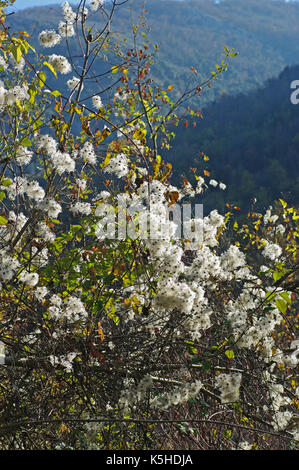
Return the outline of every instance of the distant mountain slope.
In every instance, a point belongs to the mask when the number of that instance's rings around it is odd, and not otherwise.
[[[186,0],[181,2],[172,0],[147,0],[146,4],[148,23],[151,29],[150,39],[159,45],[158,63],[154,69],[155,75],[163,85],[175,84],[177,90],[183,89],[190,74],[190,66],[194,66],[204,79],[221,59],[222,46],[234,47],[241,54],[231,62],[229,70],[217,84],[203,96],[202,102],[210,101],[224,92],[231,94],[256,88],[269,78],[276,75],[287,65],[297,64],[299,57],[299,2],[286,3],[281,1],[265,0],[226,0],[218,4],[209,0]],[[42,29],[56,27],[62,16],[60,6],[31,8],[17,13],[9,18],[10,24],[18,29],[30,30],[35,38]],[[112,24],[112,30],[128,36],[130,29],[130,18],[127,4],[120,8]],[[136,22],[140,12],[139,1],[134,2],[133,16]],[[91,20],[96,21],[96,15]],[[60,52],[64,46],[59,47]]]
[[[187,173],[189,167],[203,168],[201,150],[212,158],[207,165],[213,177],[228,184],[227,192],[214,191],[202,199],[207,208],[218,207],[223,210],[225,202],[233,202],[246,210],[252,198],[256,196],[260,209],[266,206],[282,195],[294,204],[299,202],[299,191],[298,159],[299,151],[299,107],[290,103],[290,82],[299,78],[299,66],[288,67],[277,79],[272,79],[262,86],[265,80],[278,75],[285,65],[299,61],[299,4],[268,0],[226,0],[218,4],[205,0],[186,0],[182,2],[171,0],[148,0],[147,5],[147,14],[153,42],[160,44],[159,61],[153,70],[161,84],[173,84],[177,90],[185,84],[192,65],[202,72],[203,77],[207,76],[218,60],[223,43],[240,51],[240,55],[234,59],[230,68],[218,85],[212,87],[198,103],[201,108],[216,96],[219,100],[204,109],[204,119],[199,121],[196,128],[178,129],[178,137],[173,143],[173,150],[165,157],[176,161],[176,174]],[[12,29],[29,30],[36,39],[41,30],[56,27],[62,16],[60,7],[40,7],[23,11],[9,18]],[[129,35],[129,13],[126,7],[119,11],[112,26],[112,31]],[[66,45],[62,44],[49,52],[66,53]],[[74,56],[78,53],[74,43],[70,46]]]
[[[198,120],[195,128],[190,124],[187,128],[183,126],[178,129],[176,138],[173,143],[173,148],[167,158],[176,160],[175,166],[177,176],[182,172],[187,176],[193,173],[187,170],[193,167],[209,170],[213,178],[229,185],[225,192],[218,190],[209,191],[202,201],[209,207],[216,206],[223,209],[225,202],[232,202],[247,210],[253,197],[257,197],[257,205],[261,210],[280,196],[295,204],[299,204],[299,105],[292,104],[290,100],[291,91],[290,84],[293,80],[299,79],[299,66],[288,67],[275,79],[269,80],[265,86],[246,95],[242,94],[233,97],[225,96],[217,102],[206,107],[203,111],[203,119]],[[201,151],[210,157],[210,162],[204,162]]]

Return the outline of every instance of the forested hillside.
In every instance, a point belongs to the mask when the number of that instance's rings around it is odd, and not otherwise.
[[[230,62],[228,71],[206,91],[196,105],[202,108],[217,97],[216,101],[204,110],[204,119],[199,119],[197,126],[179,129],[179,134],[173,144],[172,152],[164,157],[171,160],[176,159],[177,173],[182,172],[188,176],[188,167],[203,167],[201,152],[210,155],[214,178],[221,178],[228,186],[226,194],[221,191],[209,192],[203,199],[208,208],[215,206],[223,210],[225,202],[232,202],[247,210],[252,198],[256,196],[258,207],[263,208],[282,195],[293,203],[298,199],[298,179],[296,170],[298,165],[299,121],[298,108],[290,103],[290,82],[299,77],[299,66],[288,68],[275,80],[286,64],[296,63],[299,59],[299,43],[296,39],[299,32],[299,4],[268,0],[244,2],[237,0],[227,0],[218,4],[207,0],[188,0],[181,2],[170,0],[149,0],[146,4],[146,23],[150,29],[149,38],[160,47],[153,68],[153,74],[161,85],[175,84],[173,93],[179,93],[193,73],[189,67],[194,66],[202,80],[207,77],[221,58],[223,43],[238,51],[239,55]],[[30,31],[36,49],[46,54],[48,49],[41,48],[37,36],[42,29],[55,28],[61,16],[60,6],[34,7],[9,16],[8,21],[17,29]],[[121,9],[111,26],[111,33],[121,37],[129,36],[130,24],[139,22],[139,16],[144,10],[135,8],[133,13],[126,7]],[[74,59],[81,54],[79,43],[72,38],[68,43],[62,41],[56,48],[57,53],[67,54],[68,46]],[[51,78],[54,88],[64,89],[64,80]],[[88,23],[93,27],[100,27],[100,17],[92,16]],[[98,63],[96,73],[101,72],[101,63]],[[110,56],[109,61],[113,64],[116,59]],[[98,92],[91,85],[90,92]],[[204,164],[209,170],[209,164],[205,160]],[[103,78],[101,84],[104,88],[105,82]],[[265,79],[270,80],[263,86]],[[108,64],[103,64],[104,71]]]
[[[221,60],[222,46],[232,47],[239,52],[238,58],[232,61],[224,78],[212,87],[209,92],[203,94],[202,102],[211,101],[222,93],[232,94],[247,91],[263,84],[265,80],[278,75],[285,66],[298,63],[299,57],[299,4],[268,0],[252,0],[248,1],[228,0],[217,4],[208,0],[186,0],[182,2],[171,0],[149,0],[145,2],[147,23],[150,30],[149,39],[159,47],[154,74],[163,86],[173,84],[178,94],[183,89],[191,75],[190,67],[194,66],[202,79],[206,78]],[[56,26],[61,17],[60,6],[34,8],[22,11],[8,18],[9,23],[20,30],[25,29],[33,34],[32,39],[36,41],[40,30]],[[111,33],[118,33],[122,36],[129,36],[131,20],[129,8],[125,7],[113,21],[111,27]],[[133,2],[134,6],[132,17],[136,24],[141,11],[140,2]],[[80,51],[77,41],[69,40],[73,55]],[[89,20],[89,24],[99,28],[100,18],[94,15]],[[57,50],[66,51],[65,42]]]
[[[132,27],[127,42],[117,45],[110,31],[119,29],[124,35],[131,28],[123,9],[128,2],[121,0],[81,2],[75,12],[66,0],[61,9],[36,9],[17,15],[6,16],[6,9],[14,0],[0,0],[0,450],[104,450],[108,453],[97,454],[99,464],[128,464],[136,468],[140,462],[163,463],[200,465],[201,454],[191,451],[234,450],[294,450],[299,448],[298,407],[299,403],[298,272],[299,213],[285,199],[298,201],[297,164],[299,134],[298,107],[290,104],[290,81],[299,78],[299,66],[289,68],[257,91],[249,91],[265,74],[267,51],[259,54],[257,45],[268,44],[271,76],[296,46],[296,7],[273,2],[272,18],[266,16],[269,2],[255,3],[256,12],[240,8],[241,2],[151,2],[150,20],[156,15],[156,43],[166,34],[169,60],[164,77],[161,57],[152,76],[152,47],[139,27]],[[215,83],[208,70],[223,39],[225,25],[232,32],[230,48],[238,37],[245,43],[251,25],[253,56],[259,57],[259,66],[247,55],[246,66],[227,75],[231,96],[224,96],[215,103],[203,108],[200,87],[185,82],[186,91],[176,103],[173,95],[180,87],[180,81],[172,81],[176,70],[183,72],[196,60]],[[236,217],[237,205],[221,214],[216,208],[227,200],[246,208],[247,199],[255,195],[262,206],[282,192],[287,193],[273,208]],[[205,183],[217,192],[219,180],[219,200],[204,199],[204,218],[188,197],[201,196]],[[26,28],[33,31],[37,48],[37,37],[50,55],[35,54]],[[202,111],[190,108],[188,118],[176,105],[197,100]],[[193,29],[201,33],[192,37],[195,53],[185,54],[186,39]],[[246,87],[242,80],[245,69],[256,76]],[[274,64],[274,48],[286,54]],[[233,50],[225,49],[224,58],[235,58]],[[265,36],[259,37],[252,25],[264,30]],[[293,12],[288,25],[283,14]],[[179,30],[183,20],[187,23],[184,31]],[[244,84],[243,95],[235,94]],[[176,36],[167,40],[170,30]],[[135,452],[147,450],[141,457]],[[188,166],[194,167],[189,177]]]
[[[299,105],[292,104],[290,98],[291,92],[290,83],[299,78],[299,66],[284,69],[277,79],[269,80],[265,86],[246,95],[242,94],[234,97],[226,96],[203,110],[203,118],[196,121],[196,128],[190,120],[188,127],[183,126],[178,130],[170,155],[176,162],[177,173],[183,172],[187,174],[190,167],[204,168],[212,172],[212,176],[225,182],[228,186],[225,198],[222,191],[208,192],[204,200],[208,206],[215,204],[222,209],[226,201],[240,205],[242,209],[247,209],[252,198],[257,198],[257,205],[261,209],[281,196],[293,203],[299,202],[299,192],[298,157],[299,151]],[[210,161],[204,161],[201,151],[209,156]]]

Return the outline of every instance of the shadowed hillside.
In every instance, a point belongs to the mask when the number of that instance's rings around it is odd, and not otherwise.
[[[253,196],[257,198],[257,206],[262,209],[280,196],[295,204],[299,201],[299,174],[298,170],[299,158],[299,105],[292,104],[290,100],[291,91],[290,84],[293,80],[299,79],[299,66],[288,67],[275,79],[269,80],[265,86],[246,95],[226,96],[205,108],[203,112],[203,119],[198,120],[195,127],[191,126],[179,128],[170,154],[172,159],[176,159],[176,167],[178,174],[182,171],[188,175],[187,168],[192,167],[210,170],[212,177],[225,182],[229,186],[225,192],[214,190],[203,199],[209,207],[215,204],[223,209],[224,202],[231,202],[240,205],[242,209],[247,209]],[[204,162],[201,151],[210,156],[210,161]]]

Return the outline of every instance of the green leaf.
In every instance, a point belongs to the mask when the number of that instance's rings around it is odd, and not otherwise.
[[[226,355],[228,359],[233,359],[235,358],[234,351],[232,350],[227,350],[225,351],[225,355]]]
[[[33,123],[33,130],[35,131],[39,129],[41,129],[39,128],[43,125],[43,121],[39,119],[37,120]]]
[[[211,363],[207,361],[208,362],[204,362],[202,365],[203,370],[207,372],[211,369]]]
[[[284,274],[283,272],[275,271],[273,274],[273,278],[275,282],[279,280]]]
[[[5,179],[5,178],[1,181],[1,185],[5,187],[8,187],[14,183],[9,179]]]
[[[281,299],[277,299],[275,303],[280,312],[284,314],[286,312],[287,308],[287,304]]]
[[[39,72],[38,74],[39,84],[40,88],[43,88],[45,84],[46,78],[46,74],[43,72]]]
[[[3,218],[5,217],[0,216],[0,225],[7,225],[8,222],[7,219]]]
[[[37,90],[35,86],[34,85],[30,85],[29,88],[29,92],[30,98],[29,100],[30,104],[34,104],[35,100],[35,97],[37,93]]]
[[[265,302],[267,303],[271,302],[275,299],[276,295],[275,293],[269,293],[266,295]]]
[[[291,303],[291,300],[288,293],[287,292],[283,292],[279,294],[281,298],[282,297],[287,303]]]
[[[26,137],[22,139],[21,144],[23,147],[27,147],[32,145],[32,143],[30,139]]]
[[[22,49],[20,45],[18,46],[14,46],[11,51],[17,63],[19,63],[22,57]]]
[[[193,342],[189,341],[186,342],[188,346],[189,354],[193,355],[197,354],[197,348],[195,347]]]

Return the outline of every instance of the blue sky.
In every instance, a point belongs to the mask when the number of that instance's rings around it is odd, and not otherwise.
[[[14,3],[14,8],[19,9],[17,10],[28,8],[28,7],[41,6],[58,4],[62,4],[64,0],[16,0],[15,5]],[[72,4],[76,4],[80,1],[78,0],[70,0],[68,1]]]
[[[14,8],[18,9],[24,9],[30,7],[38,6],[42,6],[54,4],[62,4],[64,0],[16,0],[15,5],[14,3]],[[74,4],[78,3],[78,0],[70,0],[70,4]]]

